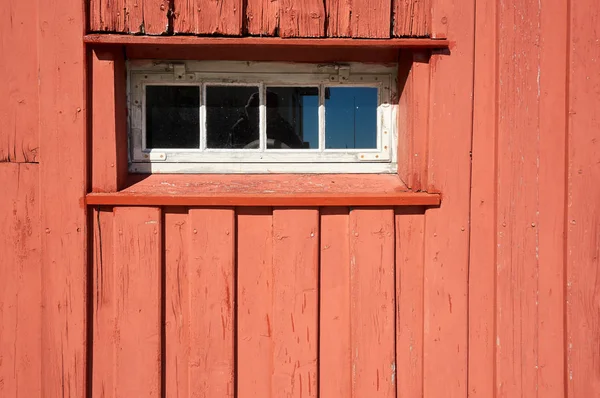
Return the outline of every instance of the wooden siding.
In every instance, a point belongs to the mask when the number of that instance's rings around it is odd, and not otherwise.
[[[120,0],[112,2],[101,0],[90,0],[89,30],[93,32],[112,32],[155,35],[166,34],[185,34],[235,36],[324,37],[382,38],[399,37],[429,37],[431,32],[431,0],[325,0],[245,0],[175,0],[170,2],[162,0]]]

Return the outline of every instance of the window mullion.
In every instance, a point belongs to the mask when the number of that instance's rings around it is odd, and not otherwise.
[[[199,133],[200,135],[200,150],[203,151],[207,148],[207,142],[206,119],[206,85],[202,83],[200,86],[200,107],[199,111],[200,129]]]
[[[325,87],[322,83],[319,86],[319,96],[318,119],[318,131],[319,151],[322,152],[325,150]]]
[[[266,105],[266,89],[265,85],[262,81],[259,85],[259,136],[260,142],[259,147],[261,152],[264,152],[267,147],[267,123],[266,116],[267,118]]]

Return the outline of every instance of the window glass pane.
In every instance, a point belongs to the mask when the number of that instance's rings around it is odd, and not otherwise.
[[[146,148],[199,148],[199,96],[200,92],[198,86],[146,86]]]
[[[373,149],[377,147],[377,123],[378,89],[373,87],[327,87],[325,95],[325,135],[326,149]]]
[[[319,95],[318,87],[267,87],[267,149],[295,148],[318,149],[318,113]]]
[[[207,85],[206,90],[206,114],[207,148],[259,148],[259,87],[252,86],[214,85]]]

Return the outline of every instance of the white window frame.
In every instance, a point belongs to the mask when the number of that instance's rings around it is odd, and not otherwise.
[[[128,62],[129,164],[130,172],[140,173],[393,173],[397,171],[397,105],[392,102],[397,97],[397,67],[387,65],[351,63],[343,65],[259,62],[219,61],[197,61],[165,62],[134,60]],[[198,86],[200,90],[200,149],[146,149],[145,114],[145,90],[148,85],[175,85]],[[260,103],[259,107],[261,144],[259,149],[206,149],[206,86],[210,84],[260,87]],[[319,149],[265,149],[266,119],[265,93],[268,86],[286,86],[319,87]],[[345,87],[343,86],[378,87],[377,130],[377,149],[325,149],[325,87]]]

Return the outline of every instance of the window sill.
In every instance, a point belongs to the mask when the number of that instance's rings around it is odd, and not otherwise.
[[[410,192],[397,175],[212,175],[154,175],[143,176],[121,191],[113,193],[91,193],[86,196],[87,205],[138,206],[438,206],[441,202],[441,195],[422,192]]]

